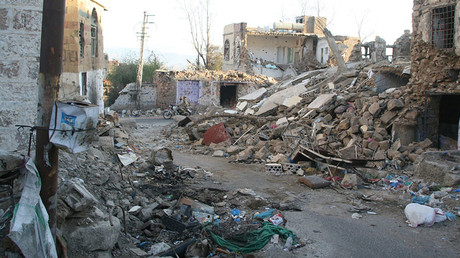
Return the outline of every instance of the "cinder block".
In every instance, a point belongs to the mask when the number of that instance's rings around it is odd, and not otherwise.
[[[301,168],[301,165],[297,164],[289,163],[282,163],[283,171],[294,174]]]
[[[64,199],[67,205],[76,211],[83,211],[94,205],[94,204],[98,202],[94,195],[89,192],[82,183],[77,180],[71,180],[68,184],[67,188],[69,189],[67,193],[67,197]]]
[[[283,168],[281,164],[275,163],[269,163],[265,165],[265,169],[266,173],[270,174],[279,175],[283,174]]]

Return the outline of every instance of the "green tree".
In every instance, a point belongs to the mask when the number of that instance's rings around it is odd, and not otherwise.
[[[118,97],[120,92],[127,84],[136,82],[136,78],[138,65],[139,60],[128,60],[118,65],[108,72],[106,86],[105,84],[107,99],[106,106],[112,105]],[[152,53],[146,60],[143,66],[143,82],[147,83],[151,83],[153,80],[153,75],[156,70],[164,68],[163,61],[159,60],[157,56]]]

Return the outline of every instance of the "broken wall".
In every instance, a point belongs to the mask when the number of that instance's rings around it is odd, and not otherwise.
[[[135,87],[135,83],[130,83],[121,91],[119,96],[110,108],[115,111],[130,110],[136,110],[136,99],[135,97],[137,92]],[[152,84],[143,84],[141,88],[140,102],[140,106],[141,110],[149,110],[153,109],[157,107],[157,94],[156,85]]]
[[[414,89],[415,98],[424,99],[424,91],[459,92],[460,88],[457,82],[459,76],[460,66],[460,21],[458,18],[460,11],[460,5],[458,1],[446,0],[414,0],[412,49],[411,52],[412,59],[411,74],[411,84]],[[440,37],[445,36],[433,34],[433,28],[431,22],[434,11],[447,6],[454,7],[455,14],[452,22],[454,26],[452,29],[452,38],[445,38],[452,44],[448,47],[438,47],[433,43]]]
[[[60,95],[60,99],[72,99],[78,96],[87,96],[91,103],[98,105],[101,113],[103,112],[103,81],[106,77],[108,60],[103,51],[103,41],[102,18],[104,10],[104,1],[76,0],[66,1],[66,9],[64,33],[63,60],[63,72],[61,78]]]
[[[443,132],[443,126],[442,121],[446,115],[454,116],[458,116],[460,107],[458,103],[448,108],[441,108],[443,100],[450,96],[454,96],[460,94],[460,87],[458,83],[460,67],[460,22],[459,18],[460,8],[458,1],[448,0],[414,0],[413,17],[413,28],[411,52],[412,63],[411,66],[411,77],[410,84],[413,100],[419,103],[420,106],[424,106],[423,125],[421,129],[423,133],[423,137],[429,138],[436,146],[440,144]],[[458,117],[451,117],[455,121],[450,123],[458,128]]]
[[[3,150],[25,150],[28,143],[28,131],[18,131],[15,124],[34,125],[36,123],[38,96],[38,81],[41,38],[42,16],[43,1],[39,0],[24,0],[20,1],[0,1],[0,81],[0,145]]]
[[[156,86],[157,84],[157,107],[164,109],[168,108],[170,104],[174,104],[176,97],[176,82],[174,78],[174,71],[163,71],[157,70],[154,74],[153,81]]]

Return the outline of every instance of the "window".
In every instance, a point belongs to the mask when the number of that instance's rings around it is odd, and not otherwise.
[[[293,48],[288,48],[288,62],[289,64],[293,63],[294,59],[294,53]]]
[[[84,57],[84,25],[81,21],[79,29],[79,41],[80,53],[80,57]]]
[[[433,9],[432,16],[432,32],[431,37],[433,45],[440,49],[453,48],[454,44],[454,37],[455,5],[449,5],[451,6],[446,6],[438,8]]]
[[[92,57],[97,57],[98,55],[98,20],[97,13],[95,9],[93,9],[91,19],[91,51]]]
[[[87,95],[87,74],[86,72],[82,72],[81,75],[81,93],[82,97],[83,95]]]
[[[229,59],[230,55],[230,47],[229,40],[227,39],[224,44],[224,57],[225,61],[228,61],[230,58]]]

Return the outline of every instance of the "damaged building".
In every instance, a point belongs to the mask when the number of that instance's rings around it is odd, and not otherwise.
[[[229,108],[233,108],[237,103],[239,97],[243,96],[261,87],[270,85],[275,83],[276,81],[260,74],[252,76],[242,72],[230,71],[225,72],[219,71],[171,71],[159,70],[154,73],[153,84],[143,85],[140,103],[142,110],[158,108],[166,109],[171,104],[179,104],[181,97],[185,96],[192,105],[197,106],[220,106]],[[136,92],[135,88],[133,84],[128,84],[111,107],[112,110],[120,111],[125,109],[134,110],[134,96]]]
[[[245,22],[225,25],[223,38],[224,50],[223,71],[234,70],[243,71],[248,73],[261,74],[277,78],[282,78],[288,75],[293,76],[297,74],[295,68],[307,67],[317,68],[327,65],[329,59],[332,55],[325,37],[323,33],[323,29],[326,25],[326,18],[322,17],[302,16],[296,18],[296,23],[286,23],[278,22],[274,23],[273,28],[249,28]],[[360,42],[359,38],[344,36],[335,36],[334,38],[346,62],[349,59],[354,46]]]
[[[0,101],[1,105],[0,112],[0,143],[4,149],[22,149],[26,147],[28,132],[18,131],[15,125],[19,124],[28,125],[35,125],[37,112],[39,63],[41,39],[42,13],[43,1],[23,1],[17,4],[13,1],[8,1],[0,11],[0,84],[2,91]],[[105,8],[103,1],[83,0],[66,1],[66,14],[64,38],[63,71],[61,78],[60,93],[60,99],[72,99],[79,96],[85,96],[93,103],[99,105],[101,112],[103,108],[103,82],[106,72],[106,59],[103,52],[101,16]]]
[[[19,132],[15,126],[17,124],[35,124],[37,114],[38,82],[40,49],[42,17],[42,1],[33,1],[31,0],[18,3],[15,1],[4,2],[0,11],[0,86],[2,93],[0,96],[0,145],[3,149],[7,150],[24,149],[28,138],[28,132]]]
[[[430,1],[426,0],[415,0],[413,16],[413,36],[411,52],[412,57],[411,74],[411,79],[410,83],[412,96],[423,108],[423,114],[415,121],[418,125],[417,136],[422,139],[428,138],[433,142],[434,146],[444,149],[458,141],[460,109],[460,89],[459,82],[460,60],[460,20],[458,19],[460,11],[460,5],[459,1],[445,0]]]
[[[102,114],[104,108],[103,95],[103,81],[107,74],[108,59],[104,53],[103,48],[103,39],[102,20],[103,12],[107,10],[105,0],[100,0],[96,1],[92,0],[72,0],[66,2],[65,24],[64,33],[63,66],[63,72],[61,76],[60,99],[74,99],[81,96],[88,99],[92,103],[98,105]]]

